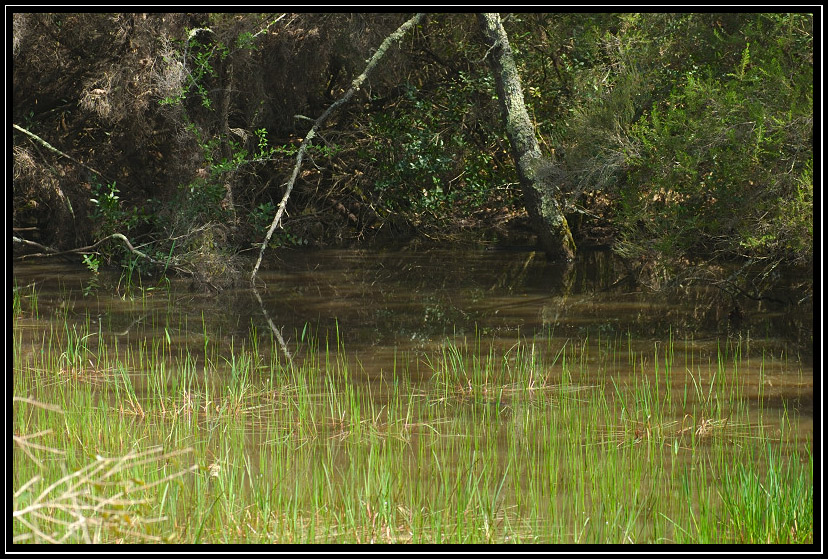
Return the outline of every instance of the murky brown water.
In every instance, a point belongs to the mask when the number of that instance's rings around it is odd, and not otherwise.
[[[347,250],[283,251],[259,276],[258,300],[246,286],[218,294],[194,292],[188,279],[173,280],[169,289],[156,289],[144,279],[144,292],[128,288],[123,278],[101,274],[94,289],[90,284],[91,275],[85,268],[51,262],[15,263],[13,270],[16,287],[36,285],[40,320],[19,326],[35,333],[51,321],[84,322],[89,315],[105,339],[117,338],[121,346],[132,340],[170,336],[173,347],[199,348],[205,331],[218,344],[247,339],[253,326],[262,340],[270,339],[271,322],[282,335],[288,350],[300,357],[306,346],[298,342],[313,335],[334,349],[338,339],[357,363],[356,372],[369,378],[390,370],[401,356],[416,361],[418,355],[427,355],[449,339],[469,343],[478,337],[505,350],[520,341],[551,338],[556,346],[590,339],[587,363],[599,364],[616,380],[637,373],[626,363],[606,363],[607,344],[624,345],[646,356],[672,339],[677,364],[716,358],[717,347],[741,339],[742,373],[756,389],[761,381],[768,406],[791,406],[807,415],[813,413],[812,314],[811,308],[771,308],[760,302],[740,300],[743,317],[738,329],[727,319],[735,304],[729,296],[714,288],[689,288],[665,297],[632,289],[619,262],[606,252],[585,253],[569,268],[549,262],[538,252],[428,250]],[[763,366],[773,356],[773,366]]]
[[[271,342],[274,326],[294,359],[343,344],[354,381],[374,379],[392,371],[407,371],[417,381],[428,381],[434,371],[428,365],[449,339],[461,347],[494,346],[501,356],[521,342],[543,354],[545,367],[561,369],[552,353],[571,347],[578,362],[571,389],[603,390],[612,399],[616,386],[637,384],[657,370],[653,361],[664,358],[667,344],[672,344],[673,363],[670,383],[677,394],[695,385],[710,386],[720,350],[739,347],[738,376],[759,424],[776,431],[784,419],[800,440],[813,438],[812,309],[808,308],[770,308],[758,302],[740,301],[744,319],[737,325],[728,319],[734,304],[730,297],[713,288],[689,288],[665,297],[637,291],[624,280],[625,269],[608,253],[585,253],[569,268],[547,262],[540,253],[520,252],[433,250],[324,250],[309,252],[282,252],[260,276],[256,294],[248,286],[215,294],[191,290],[190,280],[177,279],[162,289],[144,279],[143,289],[128,288],[121,277],[102,274],[94,281],[86,268],[49,262],[14,264],[14,287],[25,292],[35,285],[38,317],[15,321],[16,335],[23,336],[23,352],[38,351],[38,344],[51,329],[62,331],[66,324],[87,325],[101,333],[92,344],[103,342],[119,351],[147,340],[166,340],[171,356],[192,353],[197,361],[207,340],[225,354],[249,341],[254,328],[260,354],[280,346]],[[501,396],[475,404],[498,406],[498,423],[491,425],[497,441],[519,440],[529,448],[533,441],[519,434],[532,427],[522,401]],[[643,418],[615,417],[615,425],[597,426],[609,434]],[[677,409],[669,419],[674,430],[681,428],[685,410]],[[474,415],[476,407],[457,405],[453,413]],[[320,445],[320,452],[332,453],[335,437]],[[319,346],[313,351],[302,340],[319,339]],[[257,430],[249,427],[252,447],[256,447]],[[412,444],[410,460],[417,457],[416,444]],[[342,467],[350,460],[343,450]]]

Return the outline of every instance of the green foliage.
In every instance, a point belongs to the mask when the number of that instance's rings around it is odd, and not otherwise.
[[[236,48],[241,49],[247,49],[256,50],[257,48],[255,41],[256,41],[256,36],[254,33],[247,31],[242,31],[238,36],[236,40]]]
[[[256,155],[258,159],[264,160],[272,158],[277,152],[277,148],[269,145],[267,130],[263,128],[255,129],[255,134],[257,138],[257,153]]]
[[[371,120],[368,134],[376,139],[374,143],[375,151],[370,155],[379,178],[373,187],[391,210],[398,210],[410,204],[416,212],[435,207],[444,199],[444,180],[451,162],[443,150],[446,141],[435,129],[434,114],[428,109],[427,102],[417,100],[415,87],[409,85],[406,94],[406,111],[381,113]],[[397,192],[399,185],[408,185],[405,192]]]
[[[523,84],[526,105],[543,143],[548,137],[554,146],[564,140],[569,128],[573,125],[571,118],[578,111],[596,101],[602,105],[604,90],[601,86],[608,75],[605,67],[608,61],[607,46],[612,35],[608,30],[619,27],[621,21],[635,15],[597,13],[593,14],[512,14],[508,21],[508,30]],[[613,60],[619,76],[625,72],[618,61]],[[600,112],[593,107],[587,113],[596,115]]]
[[[579,191],[597,192],[615,201],[614,222],[621,234],[616,250],[629,257],[655,259],[676,274],[688,259],[714,256],[724,260],[745,259],[763,263],[765,271],[782,264],[808,267],[813,261],[813,74],[812,16],[805,14],[640,14],[623,16],[601,35],[594,33],[593,49],[580,59],[587,63],[567,68],[574,93],[570,118],[556,130],[560,143],[568,148],[566,160]]]
[[[449,95],[426,93],[407,83],[405,94],[393,110],[376,112],[369,117],[368,136],[374,140],[369,149],[362,152],[370,161],[376,177],[373,186],[373,194],[378,205],[389,211],[411,214],[416,220],[438,220],[448,218],[458,207],[470,212],[480,207],[493,195],[497,188],[511,178],[492,154],[491,150],[503,136],[474,117],[481,95],[491,100],[494,93],[490,75],[475,77],[460,71]]]
[[[279,229],[271,238],[269,245],[272,248],[287,247],[291,247],[295,248],[300,247],[307,246],[309,242],[307,238],[302,237],[291,232],[289,227]]]
[[[724,74],[709,68],[702,72],[689,68],[668,97],[654,105],[650,114],[636,123],[631,134],[641,148],[635,157],[629,157],[629,180],[623,192],[627,240],[648,238],[658,240],[660,250],[670,255],[690,255],[713,252],[731,256],[770,257],[808,261],[812,252],[812,195],[811,104],[812,84],[797,80],[801,69],[786,68],[779,63],[781,54],[769,44],[751,49],[751,42],[747,40],[731,71]],[[748,38],[757,32],[748,24],[743,32]],[[645,215],[644,224],[628,218]]]
[[[87,267],[93,274],[97,274],[100,266],[100,262],[98,258],[93,255],[87,254],[83,256],[83,262]]]
[[[182,215],[183,221],[187,222],[192,225],[205,223],[211,221],[222,221],[229,217],[226,210],[220,206],[225,193],[223,185],[214,180],[206,179],[195,179],[190,183],[180,187],[175,205],[179,207],[179,211]]]
[[[107,185],[103,185],[93,177],[91,187],[94,198],[89,199],[93,206],[93,210],[90,217],[97,225],[96,241],[113,233],[119,232],[125,234],[134,228],[144,217],[136,207],[126,209],[120,198],[115,181]]]
[[[178,105],[193,93],[199,98],[202,106],[209,110],[213,110],[213,101],[210,94],[210,81],[217,79],[216,64],[226,59],[230,52],[230,48],[221,42],[211,43],[202,41],[202,35],[209,35],[213,32],[208,29],[187,30],[188,40],[175,40],[181,60],[192,69],[187,72],[185,83],[181,84],[181,90],[175,95],[169,95],[158,101],[163,105]],[[248,38],[242,42],[245,48],[250,48],[250,39]],[[174,63],[172,57],[168,56],[164,58],[167,64]]]
[[[140,226],[149,222],[150,218],[145,208],[140,209],[135,206],[127,207],[120,198],[119,192],[115,182],[105,185],[101,184],[95,176],[91,178],[91,188],[93,196],[90,200],[93,208],[89,216],[94,226],[94,241],[100,241],[116,232],[128,236]],[[97,272],[99,265],[103,262],[109,263],[118,258],[128,261],[133,257],[122,244],[114,242],[102,244],[97,250],[97,255],[84,255],[84,263],[93,273]]]
[[[263,234],[267,231],[277,210],[276,206],[270,201],[259,204],[251,213],[251,222],[255,228]]]
[[[568,212],[578,211],[576,238],[593,222],[616,237],[617,251],[681,271],[694,259],[757,262],[763,269],[808,268],[813,263],[813,15],[801,13],[554,13],[512,14],[503,18],[523,82],[525,102],[542,147],[565,170],[562,197]],[[66,205],[85,207],[71,196],[89,197],[94,241],[117,231],[139,239],[144,253],[174,259],[189,234],[215,223],[231,224],[230,250],[262,240],[244,234],[266,228],[292,168],[306,122],[294,115],[318,116],[364,68],[365,56],[404,19],[401,14],[148,14],[32,14],[14,19],[14,119],[87,164],[119,179],[117,184],[94,184],[90,196],[66,190]],[[381,229],[383,224],[405,222],[431,227],[470,223],[479,210],[516,206],[515,175],[476,18],[467,14],[433,14],[387,57],[367,86],[319,132],[326,141],[311,145],[287,214],[315,213],[326,226],[341,217],[341,206],[358,219],[338,220],[346,227]],[[46,241],[68,234],[55,213],[50,163],[15,145],[15,222],[50,222]],[[105,265],[119,251],[112,242],[90,257]],[[298,244],[305,235],[285,233],[278,243]],[[70,68],[60,62],[82,56]]]

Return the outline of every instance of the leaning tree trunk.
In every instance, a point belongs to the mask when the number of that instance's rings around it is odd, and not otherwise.
[[[550,258],[568,260],[574,257],[576,248],[567,221],[555,196],[556,187],[555,178],[562,175],[553,163],[542,155],[532,124],[525,106],[520,80],[506,33],[498,13],[477,14],[483,33],[490,48],[490,62],[495,78],[498,96],[520,181],[525,205],[533,228],[537,234],[540,246]]]

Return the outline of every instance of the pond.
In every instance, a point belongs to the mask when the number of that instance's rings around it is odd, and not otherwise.
[[[561,266],[532,251],[404,249],[282,251],[258,274],[258,286],[205,294],[185,278],[158,284],[123,276],[91,275],[85,268],[49,262],[14,263],[14,396],[63,408],[65,437],[42,443],[83,463],[82,456],[121,455],[137,447],[191,452],[180,468],[194,468],[177,487],[163,474],[143,474],[171,487],[149,499],[160,509],[132,538],[150,542],[172,533],[175,541],[651,542],[750,541],[772,536],[780,541],[803,542],[803,511],[779,497],[802,485],[812,493],[813,385],[813,310],[770,307],[758,301],[738,301],[714,287],[686,287],[664,296],[643,292],[629,282],[624,266],[608,252],[586,252],[571,266]],[[15,432],[35,433],[56,427],[24,401],[15,402]],[[755,489],[789,518],[773,528],[749,506]],[[16,489],[40,471],[29,451],[14,455],[21,472]],[[101,521],[100,535],[124,529],[122,523]],[[184,512],[190,506],[203,514],[194,527]],[[777,480],[779,495],[766,491],[770,478]],[[16,525],[20,539],[32,534]],[[97,434],[83,432],[91,423]]]

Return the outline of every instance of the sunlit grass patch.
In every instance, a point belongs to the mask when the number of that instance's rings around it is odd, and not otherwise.
[[[130,452],[122,456],[108,457],[97,455],[86,465],[52,480],[35,473],[16,489],[13,496],[14,508],[12,515],[15,529],[14,543],[117,543],[122,541],[161,542],[165,539],[152,531],[152,526],[167,521],[163,516],[154,516],[153,507],[157,490],[195,470],[195,465],[167,472],[161,465],[179,461],[181,455],[188,453],[191,449],[166,452],[159,446],[145,450]],[[41,432],[28,435],[15,436],[15,445],[42,470],[43,464],[33,453],[62,457],[66,452],[31,440],[48,433]],[[19,403],[40,407],[54,414],[62,414],[62,410],[33,401],[18,399]]]
[[[813,539],[813,463],[811,441],[797,434],[795,412],[786,408],[780,417],[763,403],[764,384],[751,386],[743,373],[745,360],[734,347],[678,366],[670,339],[643,352],[624,340],[557,340],[538,336],[504,347],[478,339],[448,338],[431,353],[399,354],[392,368],[371,379],[350,356],[339,337],[329,346],[303,335],[304,346],[289,363],[257,336],[222,338],[204,327],[193,347],[175,344],[180,333],[172,320],[155,339],[106,338],[89,320],[52,328],[35,338],[13,335],[14,542],[341,543],[596,543],[807,542]],[[773,357],[765,357],[760,374],[777,366]],[[601,358],[593,359],[589,344],[598,344]],[[428,372],[414,380],[412,367]]]

